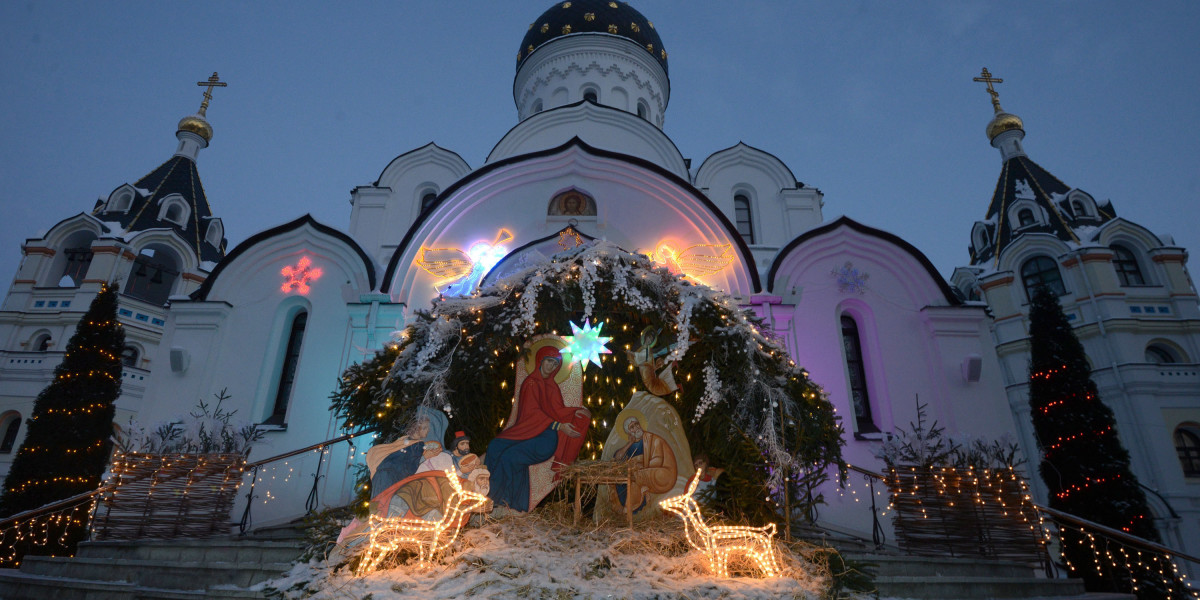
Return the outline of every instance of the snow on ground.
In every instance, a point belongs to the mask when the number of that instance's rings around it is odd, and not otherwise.
[[[460,540],[441,561],[423,569],[411,561],[361,577],[354,576],[344,565],[335,569],[338,558],[296,565],[285,577],[258,586],[278,598],[324,600],[418,598],[424,600],[468,598],[547,598],[551,599],[604,598],[653,599],[777,598],[818,599],[826,586],[825,569],[791,553],[781,553],[786,577],[765,578],[751,576],[720,579],[709,574],[705,557],[686,544],[680,520],[663,518],[640,524],[633,530],[611,526],[572,527],[567,518],[547,517],[540,513],[515,515],[464,530]]]

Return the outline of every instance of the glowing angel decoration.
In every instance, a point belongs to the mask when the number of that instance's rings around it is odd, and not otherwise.
[[[502,227],[492,241],[480,241],[473,244],[465,251],[458,248],[429,248],[422,246],[414,262],[416,266],[438,278],[434,285],[440,293],[451,296],[469,294],[486,273],[507,254],[508,249],[506,245],[514,239],[513,234]]]
[[[691,246],[680,251],[668,242],[661,242],[656,249],[652,257],[655,261],[665,266],[674,274],[686,275],[697,278],[708,276],[721,270],[730,265],[735,258],[730,244],[700,244]]]

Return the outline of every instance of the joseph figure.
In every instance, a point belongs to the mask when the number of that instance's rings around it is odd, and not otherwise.
[[[622,425],[629,438],[629,442],[615,453],[614,460],[633,461],[633,482],[632,489],[627,490],[623,483],[614,486],[621,507],[632,506],[634,514],[642,510],[648,502],[648,494],[661,494],[670,491],[676,484],[678,469],[675,454],[664,438],[649,432],[645,432],[637,417],[628,417]]]

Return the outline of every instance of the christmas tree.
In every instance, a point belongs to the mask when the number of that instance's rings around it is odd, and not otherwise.
[[[114,402],[120,394],[122,366],[120,355],[124,345],[124,332],[117,318],[117,294],[114,286],[104,286],[80,321],[67,346],[63,360],[55,369],[54,380],[37,396],[26,435],[4,483],[4,494],[0,501],[0,516],[8,516],[97,489],[110,455]],[[86,532],[86,521],[77,519],[70,521],[66,533],[38,548],[37,552],[55,555],[69,554]]]
[[[758,522],[778,519],[785,503],[795,511],[821,499],[805,493],[825,479],[832,464],[841,467],[842,428],[822,390],[788,356],[781,343],[761,330],[761,324],[728,295],[671,272],[643,255],[626,252],[606,242],[583,245],[528,267],[466,297],[438,299],[429,312],[418,312],[397,343],[372,359],[346,370],[331,407],[350,429],[376,428],[382,442],[398,438],[420,405],[446,412],[454,430],[464,431],[480,451],[498,434],[512,406],[514,375],[524,340],[541,333],[571,334],[573,324],[601,325],[613,351],[585,371],[583,396],[596,425],[588,428],[579,459],[598,459],[616,417],[642,381],[624,349],[638,348],[647,330],[670,342],[664,359],[673,362],[678,391],[665,395],[684,423],[694,456],[703,453],[710,466],[725,469],[709,496],[709,505],[733,518]]]
[[[1112,410],[1101,401],[1082,346],[1076,337],[1055,295],[1047,287],[1040,287],[1032,300],[1030,312],[1030,402],[1033,424],[1041,453],[1040,473],[1048,488],[1050,507],[1156,542],[1158,536],[1145,497],[1129,465],[1130,456],[1119,440]],[[1062,531],[1063,553],[1075,576],[1082,576],[1090,591],[1130,590],[1130,578],[1137,580],[1143,594],[1162,579],[1148,568],[1145,573],[1119,573],[1112,569],[1097,569],[1090,541],[1078,530],[1065,527]]]

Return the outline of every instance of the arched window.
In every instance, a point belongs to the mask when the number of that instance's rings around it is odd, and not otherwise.
[[[1181,425],[1174,431],[1174,439],[1178,457],[1185,477],[1200,477],[1200,432],[1197,427],[1189,425]]]
[[[1019,227],[1026,227],[1035,224],[1036,221],[1033,210],[1026,208],[1018,211],[1018,219]]]
[[[161,200],[161,207],[158,216],[159,220],[165,220],[180,226],[186,226],[186,222],[189,216],[190,211],[186,202],[181,195],[173,194]]]
[[[126,346],[122,349],[121,356],[122,365],[130,367],[137,367],[139,356],[138,350],[132,346]]]
[[[755,242],[750,200],[746,194],[739,193],[734,196],[734,202],[736,226],[739,233],[748,244],[754,244]]]
[[[849,386],[849,396],[853,407],[858,433],[875,433],[880,431],[873,421],[870,400],[868,392],[866,372],[859,329],[856,321],[850,315],[842,315],[841,320],[842,339]]]
[[[639,100],[636,108],[637,116],[645,120],[649,120],[649,110],[647,105],[643,100]]]
[[[1087,215],[1083,202],[1079,200],[1071,200],[1071,207],[1075,217],[1077,218],[1082,217]]]
[[[0,454],[6,454],[11,453],[15,444],[21,423],[21,418],[19,413],[9,412],[0,423],[0,431],[3,431],[3,436],[0,440]]]
[[[1021,269],[1021,273],[1027,296],[1031,300],[1039,287],[1045,286],[1058,297],[1067,293],[1056,263],[1053,259],[1045,256],[1037,256],[1025,262]]]
[[[1156,343],[1152,343],[1145,348],[1144,354],[1146,362],[1156,364],[1174,364],[1180,362],[1179,357],[1176,352],[1164,344]]]
[[[108,210],[110,212],[126,212],[131,208],[133,197],[132,193],[126,190],[117,195],[117,196],[110,204]]]
[[[1120,281],[1122,287],[1145,285],[1145,281],[1140,269],[1137,258],[1133,251],[1123,245],[1113,244],[1110,248],[1114,252],[1113,265]]]
[[[162,305],[166,303],[180,271],[179,263],[174,257],[174,253],[162,246],[144,248],[135,260],[124,290],[125,294],[156,305]]]
[[[221,243],[223,236],[223,225],[220,219],[214,219],[210,221],[206,230],[205,239],[211,246],[219,250],[221,247]]]
[[[31,348],[38,352],[48,352],[52,339],[49,333],[43,333],[34,338]]]
[[[73,287],[79,287],[86,275],[94,256],[92,249],[90,247],[84,247],[68,248],[64,250],[66,261],[62,275],[60,279],[60,285],[65,282],[62,278],[69,278]]]
[[[543,111],[543,101],[539,98],[533,103],[532,111],[534,114],[539,113]]]
[[[434,190],[429,190],[424,192],[421,198],[421,212],[423,213],[427,211],[436,203],[437,198],[437,194]]]
[[[590,102],[594,103],[598,103],[598,93],[594,88],[589,88],[584,90],[583,95],[583,99]]]
[[[271,415],[264,421],[268,424],[283,425],[285,420],[293,389],[304,335],[309,313],[302,311],[293,318],[292,325],[288,338],[277,388],[277,392]]]

